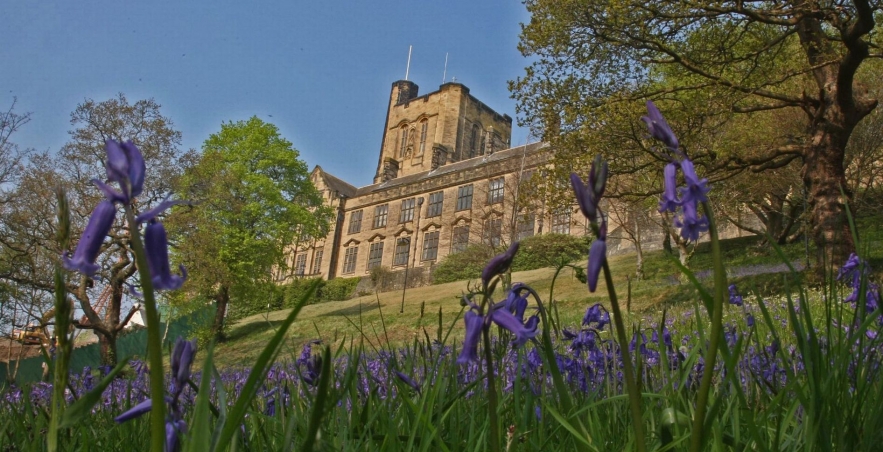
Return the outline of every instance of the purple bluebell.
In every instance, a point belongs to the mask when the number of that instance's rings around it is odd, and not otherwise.
[[[485,286],[496,276],[508,270],[519,248],[519,242],[514,242],[505,252],[498,255],[491,259],[482,272],[482,280]]]
[[[140,151],[134,143],[130,141],[119,143],[114,140],[107,140],[105,146],[107,158],[106,165],[107,178],[119,184],[121,191],[117,192],[101,181],[92,181],[113,201],[128,204],[143,191],[143,187],[146,169],[145,161]]]
[[[491,321],[508,330],[516,336],[512,342],[513,346],[520,346],[527,342],[538,334],[538,325],[539,319],[536,315],[528,319],[527,323],[523,323],[511,313],[505,309],[491,309],[490,318]]]
[[[463,343],[463,347],[461,352],[457,359],[457,364],[464,364],[478,361],[478,356],[477,349],[483,325],[484,325],[484,318],[470,309],[464,314],[465,330],[465,335]]]
[[[592,164],[588,177],[587,183],[584,183],[580,176],[575,173],[571,173],[570,178],[572,187],[574,191],[579,206],[582,213],[593,224],[598,223],[598,205],[604,193],[608,176],[608,166],[607,162],[602,160],[600,156],[596,156]]]
[[[686,240],[695,242],[699,240],[701,233],[708,231],[709,225],[706,217],[699,217],[696,204],[692,202],[687,202],[682,204],[682,215],[674,219],[674,225],[680,229],[680,235]]]
[[[755,322],[755,318],[754,317],[751,313],[747,313],[746,316],[746,324],[749,328],[754,326]]]
[[[504,304],[506,310],[512,313],[518,320],[523,322],[524,314],[528,304],[527,298],[529,293],[525,288],[526,286],[521,283],[516,283],[512,287]]]
[[[685,158],[680,164],[681,171],[683,172],[686,185],[680,189],[681,199],[681,203],[700,203],[708,201],[707,194],[710,190],[707,186],[708,180],[705,178],[701,179],[696,175],[694,166],[691,160]]]
[[[125,412],[118,416],[114,420],[118,423],[122,423],[138,417],[151,411],[152,407],[152,399],[146,399]]]
[[[395,369],[394,372],[398,378],[419,393],[421,392],[421,388],[419,384],[414,380],[405,374]]]
[[[595,329],[600,331],[604,329],[605,326],[610,323],[610,319],[608,311],[599,302],[587,308],[581,324],[590,328],[592,323],[596,323]]]
[[[735,284],[731,284],[728,289],[729,291],[729,303],[738,306],[743,306],[743,298],[738,292],[738,290]]]
[[[101,268],[95,263],[101,248],[102,243],[109,232],[115,218],[116,208],[111,201],[102,201],[95,208],[75,250],[73,257],[69,257],[69,253],[65,253],[62,257],[63,266],[67,269],[73,271],[78,271],[86,275],[92,275]]]
[[[606,235],[607,223],[605,219],[601,224],[600,229],[600,235],[592,242],[589,253],[587,265],[587,282],[589,291],[593,293],[597,288],[598,278],[604,262],[606,259]]]
[[[162,224],[152,219],[145,228],[144,244],[153,285],[155,290],[175,290],[180,288],[186,278],[186,271],[183,265],[179,266],[182,276],[172,275],[170,268],[168,254],[168,244],[166,232]]]
[[[659,203],[659,213],[668,212],[674,213],[680,205],[680,202],[677,196],[677,182],[676,178],[677,170],[677,165],[674,163],[670,163],[665,166],[664,171],[663,186],[664,188],[662,198]]]
[[[672,152],[678,152],[679,147],[679,143],[677,138],[661,113],[652,101],[647,101],[646,106],[649,114],[640,119],[645,122],[652,137],[663,142]]]

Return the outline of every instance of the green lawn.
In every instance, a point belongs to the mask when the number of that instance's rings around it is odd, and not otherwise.
[[[402,301],[402,291],[364,296],[345,301],[329,302],[306,306],[291,329],[281,359],[294,359],[305,341],[319,338],[328,343],[364,341],[367,348],[406,343],[427,336],[432,339],[451,333],[451,340],[459,341],[463,333],[460,299],[467,290],[467,280],[407,290],[403,313],[399,313]],[[645,280],[631,282],[632,313],[653,313],[694,300],[696,291],[689,283],[679,281],[677,266],[673,258],[655,250],[645,255]],[[734,275],[759,266],[782,264],[772,247],[763,244],[755,237],[743,237],[722,242],[724,253],[732,281],[747,289],[754,288],[765,295],[777,293],[781,289],[782,274],[765,274],[750,276]],[[231,327],[227,341],[218,345],[216,356],[219,366],[250,365],[288,311],[280,310],[252,316],[239,320]],[[587,306],[598,301],[609,305],[602,281],[596,294],[590,294],[569,268],[561,273],[555,284],[555,294],[562,326],[573,326],[579,322]],[[627,298],[628,276],[634,274],[635,254],[629,253],[609,258],[620,301],[625,309]],[[526,283],[535,289],[547,303],[554,269],[547,268],[513,273],[512,281]],[[691,267],[700,274],[711,267],[707,244],[700,244],[691,262]],[[790,260],[803,262],[805,245],[801,242],[785,246],[783,250]]]

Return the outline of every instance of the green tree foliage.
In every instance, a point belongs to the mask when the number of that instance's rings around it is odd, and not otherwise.
[[[734,114],[762,114],[778,110],[793,110],[802,118],[803,132],[764,147],[761,152],[746,152],[720,153],[713,134],[705,135],[704,147],[697,143],[687,151],[704,166],[707,174],[716,168],[751,166],[758,169],[782,167],[798,158],[801,163],[801,177],[809,193],[812,234],[818,246],[837,262],[854,247],[846,227],[842,187],[848,191],[844,162],[846,145],[853,130],[878,104],[857,76],[868,59],[879,56],[879,27],[875,22],[881,4],[862,0],[851,2],[748,2],[734,1],[700,2],[673,0],[646,2],[630,0],[527,0],[526,5],[533,18],[522,30],[520,51],[535,60],[524,76],[510,84],[527,123],[553,135],[606,126],[603,111],[608,105],[654,98],[677,129],[686,130],[684,142],[690,144],[689,136]],[[686,110],[684,118],[676,112]]]
[[[169,222],[170,231],[178,234],[180,260],[189,272],[189,288],[215,300],[218,308],[213,328],[217,336],[223,337],[224,320],[229,301],[247,304],[259,302],[265,304],[275,297],[275,285],[285,277],[287,266],[287,251],[293,242],[298,242],[309,236],[325,236],[331,212],[323,204],[320,194],[309,180],[307,168],[290,142],[281,137],[275,126],[253,117],[249,120],[222,124],[221,131],[212,135],[204,142],[201,155],[192,155],[193,162],[181,179],[178,190],[179,196],[192,202],[194,206]]]

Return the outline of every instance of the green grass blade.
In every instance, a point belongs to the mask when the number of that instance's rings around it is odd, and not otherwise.
[[[302,309],[309,301],[316,289],[320,280],[316,280],[307,290],[280,326],[278,330],[270,340],[256,361],[240,394],[239,398],[231,409],[225,423],[216,447],[219,451],[226,449],[234,435],[238,431],[252,400],[263,383],[266,373],[277,355],[289,328],[293,323]]]
[[[191,423],[191,435],[186,450],[191,451],[203,450],[214,451],[214,446],[212,439],[212,428],[210,404],[211,388],[211,382],[213,374],[213,356],[214,344],[212,343],[208,348],[206,357],[203,363],[201,378],[192,422]],[[212,445],[207,449],[205,449],[206,445]]]

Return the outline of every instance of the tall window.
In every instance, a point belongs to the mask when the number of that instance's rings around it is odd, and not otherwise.
[[[565,234],[570,234],[571,220],[571,212],[570,208],[565,208],[560,210],[553,214],[552,221],[552,233]]]
[[[480,144],[480,129],[478,124],[473,124],[471,131],[470,141],[469,158],[475,157],[478,153],[479,148]]]
[[[371,243],[369,251],[369,255],[367,265],[367,270],[371,270],[373,268],[381,265],[384,245],[383,241],[379,241],[381,242]]]
[[[470,230],[470,225],[463,225],[465,226],[454,227],[452,234],[452,248],[451,252],[455,253],[463,251],[468,247]]]
[[[295,263],[295,276],[302,276],[305,274],[306,258],[307,257],[306,253],[302,253],[297,255]]]
[[[414,216],[415,202],[415,198],[410,198],[402,201],[402,203],[399,222],[402,223],[413,221]]]
[[[500,178],[493,179],[489,181],[488,196],[488,204],[494,204],[503,202],[504,186],[504,177],[498,177]]]
[[[440,192],[431,193],[429,197],[429,202],[427,210],[427,218],[439,216],[442,214],[442,210],[443,204],[444,193],[440,191]]]
[[[489,218],[485,221],[484,228],[484,242],[495,248],[500,246],[502,231],[502,218]]]
[[[351,213],[349,225],[348,229],[348,233],[351,234],[360,232],[361,228],[362,214],[363,210],[359,210]]]
[[[521,240],[527,237],[530,237],[534,235],[535,225],[535,213],[530,213],[528,214],[522,214],[518,216],[517,221],[517,240]]]
[[[434,231],[425,233],[424,237],[422,259],[423,261],[430,260],[434,260],[437,258],[439,235],[439,231]]]
[[[424,153],[427,135],[428,127],[428,120],[424,119],[421,123],[421,131],[419,149],[419,153],[422,154]]]
[[[398,239],[397,238],[393,266],[402,266],[407,265],[408,261],[409,254],[410,248],[410,237],[403,237]]]
[[[353,245],[355,246],[348,247],[345,252],[343,271],[344,274],[349,274],[354,273],[356,264],[358,249],[358,245]]]
[[[317,274],[321,273],[321,267],[323,255],[323,250],[317,250],[315,254],[313,264],[313,268],[311,274]]]
[[[458,191],[457,206],[457,211],[459,211],[471,209],[472,205],[473,185],[468,185],[459,187]]]
[[[379,228],[387,226],[388,204],[375,207],[374,218],[373,228]]]
[[[399,157],[402,158],[404,157],[406,152],[408,139],[408,129],[407,124],[400,129],[400,150]]]

